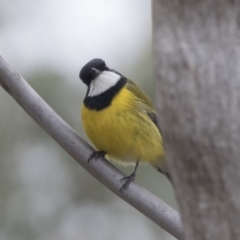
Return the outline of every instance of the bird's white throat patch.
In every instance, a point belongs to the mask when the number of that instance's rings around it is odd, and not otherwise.
[[[118,82],[121,77],[120,75],[114,72],[110,71],[104,71],[95,78],[97,79],[92,80],[92,81],[90,85],[90,89],[88,95],[89,96],[95,96],[100,94],[104,92],[113,86]]]

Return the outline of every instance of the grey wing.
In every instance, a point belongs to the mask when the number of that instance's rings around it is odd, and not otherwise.
[[[158,123],[157,116],[156,112],[148,112],[147,114],[149,117],[157,127],[160,133],[161,133],[161,131],[160,127]]]
[[[128,79],[127,81],[126,88],[134,94],[137,98],[140,103],[141,108],[145,110],[145,111],[149,117],[157,127],[161,133],[160,128],[157,122],[157,115],[151,100],[150,99],[132,80]]]

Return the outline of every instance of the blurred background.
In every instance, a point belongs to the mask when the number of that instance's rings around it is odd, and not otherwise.
[[[88,141],[82,129],[80,118],[80,107],[87,87],[78,78],[80,68],[88,61],[96,57],[104,59],[110,67],[133,79],[154,101],[154,86],[152,70],[151,41],[151,2],[146,0],[119,1],[101,0],[44,0],[40,1],[20,0],[0,0],[0,53],[13,68],[18,71],[53,109],[84,138]],[[150,220],[112,193],[91,176],[53,141],[19,106],[4,90],[0,87],[0,240],[73,240],[77,239],[98,240],[144,239],[155,240],[169,240],[174,238],[154,224]],[[138,172],[136,181],[158,196],[172,206],[176,208],[172,187],[164,177],[152,168],[147,166],[141,166]],[[127,174],[132,173],[133,167],[121,168]]]

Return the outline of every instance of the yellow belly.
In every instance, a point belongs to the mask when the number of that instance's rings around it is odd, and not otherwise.
[[[135,97],[131,92],[124,88],[114,97],[114,98],[110,106],[102,110],[98,111],[88,109],[83,103],[82,110],[82,120],[84,129],[89,138],[98,150],[104,150],[108,155],[108,159],[125,163],[129,163],[138,161],[147,162],[155,165],[159,165],[159,161],[163,157],[164,153],[161,136],[158,129],[145,112],[139,110],[137,101]]]

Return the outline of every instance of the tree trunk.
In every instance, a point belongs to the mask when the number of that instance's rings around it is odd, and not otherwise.
[[[159,120],[163,135],[170,169],[173,179],[185,229],[185,239],[190,240],[235,240],[240,239],[240,29],[240,1],[228,0],[152,0],[153,20],[153,47],[155,74],[157,82],[157,105],[159,113]]]

